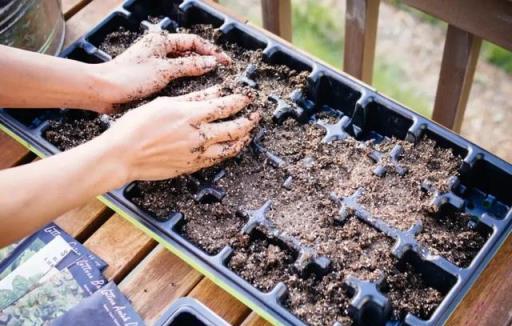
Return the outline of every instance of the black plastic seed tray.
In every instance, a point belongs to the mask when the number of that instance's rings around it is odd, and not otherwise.
[[[229,324],[196,299],[184,297],[176,300],[154,325],[155,326],[228,326]]]
[[[279,122],[290,118],[306,123],[317,123],[326,129],[325,142],[353,137],[359,140],[373,139],[378,142],[385,137],[393,137],[417,143],[424,135],[436,141],[439,146],[450,148],[464,158],[459,175],[450,179],[450,192],[441,192],[426,183],[421,186],[433,195],[432,206],[436,211],[446,207],[471,214],[473,228],[489,234],[488,240],[468,267],[460,268],[441,256],[433,255],[417,241],[416,236],[422,225],[415,225],[407,231],[398,230],[370,213],[358,201],[362,189],[347,198],[332,196],[340,208],[340,221],[351,212],[360,220],[394,240],[393,254],[397,259],[411,263],[427,284],[439,290],[445,297],[428,321],[409,314],[402,321],[390,320],[390,303],[377,284],[349,277],[344,282],[353,292],[349,312],[355,324],[422,325],[440,325],[448,318],[512,230],[512,166],[461,137],[383,96],[373,89],[300,53],[261,31],[237,21],[200,1],[192,0],[184,1],[172,0],[166,1],[132,0],[125,3],[109,15],[96,27],[64,51],[61,56],[91,63],[103,62],[111,59],[110,55],[97,48],[106,35],[122,25],[128,30],[149,29],[166,29],[172,32],[178,27],[186,27],[200,23],[211,24],[219,28],[225,39],[248,49],[262,49],[266,61],[272,64],[284,64],[294,69],[309,71],[309,88],[305,93],[296,92],[290,95],[293,106],[278,98],[271,99],[276,105],[275,120]],[[175,213],[167,219],[157,219],[128,200],[134,184],[124,186],[100,197],[105,203],[271,322],[278,324],[303,325],[302,321],[289,312],[282,304],[287,293],[286,285],[280,283],[267,293],[261,292],[226,267],[233,250],[228,246],[215,255],[208,255],[179,234],[178,229],[183,220],[181,213]],[[48,119],[62,116],[63,110],[4,110],[0,112],[1,128],[40,156],[52,155],[60,151],[41,135],[48,126]],[[264,216],[271,203],[267,202],[264,206],[245,213],[248,221],[240,232],[251,233],[255,229],[271,234],[296,253],[295,267],[299,270],[313,270],[319,277],[328,272],[329,259],[318,255],[295,238],[281,232]],[[197,201],[220,200],[224,191],[211,185],[223,175],[221,170],[212,180],[193,179]],[[398,146],[388,153],[373,152],[370,157],[376,162],[374,174],[384,175],[389,165],[383,166],[379,163],[384,156],[389,156],[392,168],[399,174],[405,173],[398,158],[402,149]],[[262,146],[258,135],[253,144],[254,148],[265,155],[278,169],[283,161]],[[339,119],[333,124],[314,120],[314,114],[320,110],[330,110]],[[150,16],[163,18],[156,24],[150,23]],[[249,84],[251,72],[249,68],[246,75]],[[284,187],[291,186],[286,181]]]

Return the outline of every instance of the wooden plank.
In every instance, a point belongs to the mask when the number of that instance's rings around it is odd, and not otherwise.
[[[120,281],[156,246],[156,242],[121,216],[115,214],[107,220],[85,243],[85,245],[109,264],[104,274],[109,280]]]
[[[206,278],[203,278],[199,284],[192,290],[189,296],[197,299],[207,306],[221,317],[231,324],[238,325],[249,315],[250,311],[246,306]]]
[[[24,147],[2,131],[0,131],[0,169],[4,169],[27,162],[31,161],[35,156],[32,154]]]
[[[476,325],[481,326],[508,325],[512,325],[512,299],[510,293],[512,293],[512,236],[509,236],[507,240],[491,262],[481,275],[449,320],[447,325]]]
[[[81,10],[70,18],[66,23],[66,33],[64,42],[64,46],[67,46],[77,40],[105,17],[113,10],[122,3],[122,0],[102,0],[100,1],[94,1],[88,4]]]
[[[261,0],[262,10],[263,27],[273,33],[289,41],[293,40],[292,39],[292,30],[291,7],[291,0]]]
[[[481,39],[450,24],[448,27],[436,96],[432,119],[437,122],[457,132],[460,130],[465,109],[468,99],[473,80],[474,74],[481,45]]]
[[[344,71],[359,79],[371,84],[373,71],[377,30],[379,8],[380,0],[347,0],[347,6],[345,18],[345,34],[344,61],[343,65]]]
[[[74,209],[62,215],[54,221],[54,222],[79,241],[83,242],[87,238],[93,234],[113,213],[110,209],[108,209],[105,205],[95,198],[84,205]]]
[[[512,1],[496,0],[452,0],[448,1],[444,0],[404,0],[405,3],[438,18],[442,19],[450,24],[477,36],[490,41],[510,50],[512,50]]]
[[[153,324],[176,298],[186,296],[192,289],[202,279],[202,275],[196,271],[169,251],[164,246],[158,246],[120,283],[120,288],[125,295],[131,300],[132,304],[136,310],[143,318],[148,325]]]
[[[245,319],[241,325],[242,326],[271,326],[271,324],[254,312],[250,312],[252,313]]]
[[[92,1],[93,0],[62,0],[62,10],[64,14],[64,18],[67,20],[86,5]]]

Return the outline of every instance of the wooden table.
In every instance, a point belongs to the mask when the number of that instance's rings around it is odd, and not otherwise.
[[[88,203],[57,218],[55,222],[105,260],[109,265],[105,273],[108,278],[115,281],[132,302],[135,308],[149,324],[156,320],[165,309],[178,297],[187,296],[198,299],[230,323],[236,325],[264,325],[268,324],[245,306],[157,243],[120,216],[114,213],[96,199],[91,199]],[[449,323],[455,325],[503,325],[510,324],[512,320],[512,261],[512,237],[510,237],[452,317]],[[96,24],[111,10],[121,3],[121,0],[63,0],[63,9],[67,20],[65,46],[69,45]],[[35,159],[34,155],[0,131],[0,169],[30,162]]]

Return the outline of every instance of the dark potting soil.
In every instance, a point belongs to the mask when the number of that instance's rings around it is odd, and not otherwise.
[[[451,212],[443,216],[437,216],[429,215],[423,221],[423,230],[418,236],[418,240],[421,244],[430,249],[432,254],[436,254],[444,257],[455,264],[460,267],[468,267],[485,243],[490,235],[484,231],[478,231],[468,226],[470,222],[470,217],[466,214],[458,212]]]
[[[408,262],[401,270],[394,268],[389,271],[384,283],[383,293],[386,293],[393,307],[393,318],[399,320],[403,320],[408,313],[411,313],[422,319],[428,319],[432,314],[443,299],[443,294],[439,291],[427,285],[419,273],[415,271],[413,267]]]
[[[137,41],[144,33],[143,29],[141,28],[137,31],[133,31],[129,30],[122,26],[121,26],[115,31],[110,33],[106,36],[104,41],[97,47],[114,58],[126,50],[129,46]]]
[[[290,293],[283,305],[309,324],[322,325],[336,321],[350,325],[347,310],[350,298],[342,283],[348,275],[374,281],[385,279],[387,293],[393,304],[395,318],[402,318],[408,311],[422,318],[428,318],[444,297],[439,291],[425,284],[423,278],[409,265],[399,269],[397,259],[390,254],[393,241],[351,215],[346,221],[339,221],[339,207],[333,196],[349,196],[360,188],[364,191],[359,201],[364,208],[393,227],[404,230],[421,221],[424,230],[417,236],[421,244],[461,266],[467,266],[485,242],[486,237],[467,226],[468,218],[459,213],[448,216],[434,214],[430,205],[433,194],[422,191],[421,184],[426,180],[438,191],[448,191],[448,177],[456,174],[462,160],[450,151],[437,146],[434,141],[424,138],[415,145],[402,140],[388,139],[379,144],[357,141],[351,137],[327,145],[321,142],[325,132],[321,126],[300,123],[288,118],[281,124],[274,123],[271,117],[276,105],[268,96],[276,96],[293,105],[288,98],[292,91],[305,88],[307,72],[297,72],[285,66],[274,66],[264,63],[261,50],[250,51],[224,41],[212,27],[197,25],[186,31],[200,35],[220,45],[235,61],[228,67],[220,66],[210,73],[194,78],[180,78],[170,82],[162,91],[147,98],[121,105],[121,109],[128,110],[143,104],[157,96],[178,96],[220,84],[224,94],[238,93],[251,94],[255,101],[240,114],[258,110],[263,116],[261,126],[267,130],[260,142],[264,150],[279,156],[286,164],[278,168],[273,166],[264,152],[254,150],[254,146],[243,151],[237,158],[228,160],[219,165],[224,171],[224,176],[214,182],[214,186],[224,190],[225,194],[221,201],[197,202],[194,195],[197,190],[189,176],[155,182],[136,182],[128,195],[135,204],[158,218],[165,218],[177,210],[183,214],[183,221],[177,231],[197,246],[213,256],[229,244],[235,250],[227,266],[262,291],[269,291],[279,282],[285,282]],[[277,229],[331,260],[331,271],[322,277],[299,275],[293,266],[297,253],[274,240],[261,229],[259,237],[240,234],[247,219],[247,211],[259,208],[269,199],[273,204],[265,216]],[[108,128],[108,122],[121,116],[122,112],[110,118],[83,111],[68,111],[62,120],[52,121],[44,136],[61,150],[69,149],[95,137]],[[105,39],[102,49],[114,56],[122,52],[141,35],[120,29]],[[386,154],[398,143],[404,150],[397,163],[408,170],[404,176],[397,174],[394,163]],[[249,78],[258,85],[256,90],[239,81],[250,63],[257,69]],[[209,179],[219,167],[201,171],[193,176],[198,180]],[[379,163],[388,171],[383,177],[372,172]],[[377,163],[371,157],[374,150],[385,153]],[[322,114],[324,122],[335,123],[338,118]]]

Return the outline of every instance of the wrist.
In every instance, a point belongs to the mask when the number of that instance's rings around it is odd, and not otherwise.
[[[103,113],[108,113],[112,109],[114,105],[121,102],[120,97],[121,91],[116,83],[110,77],[111,65],[110,61],[105,63],[95,64],[88,64],[89,78],[92,86],[90,89],[96,92],[97,102],[93,104],[96,111]]]
[[[86,144],[89,148],[96,163],[96,167],[101,170],[100,174],[103,180],[107,180],[108,183],[105,187],[108,191],[120,187],[125,184],[132,181],[129,160],[127,156],[129,152],[123,145],[118,142],[112,140],[108,135],[102,134]]]

